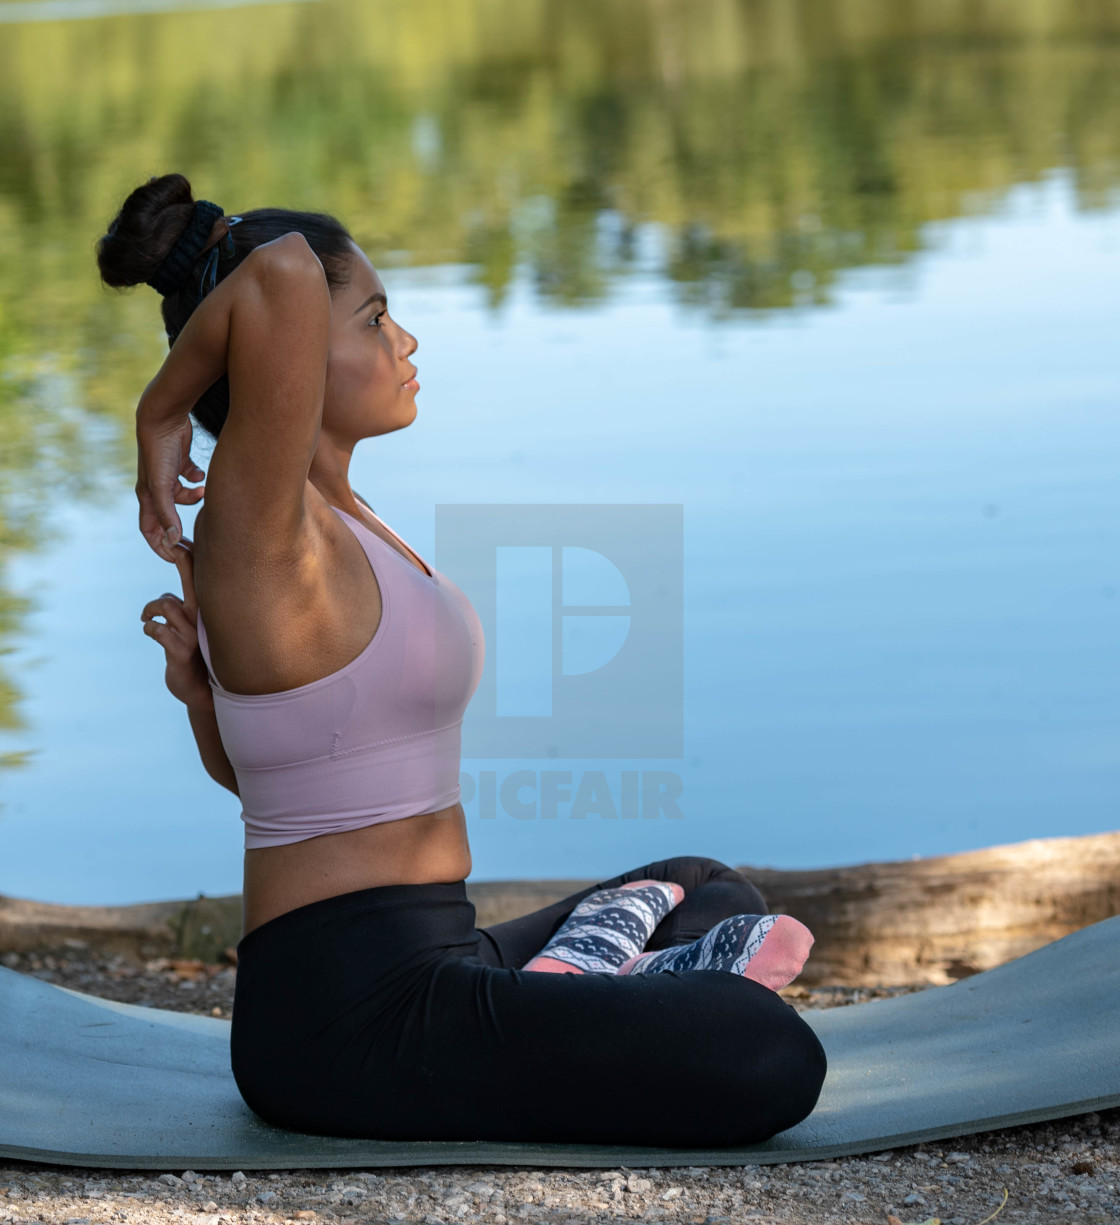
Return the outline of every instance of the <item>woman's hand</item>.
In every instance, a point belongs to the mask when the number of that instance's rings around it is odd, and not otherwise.
[[[151,383],[136,412],[136,431],[138,450],[138,478],[135,489],[139,503],[139,529],[151,548],[165,560],[178,563],[175,546],[182,533],[181,521],[175,509],[175,504],[195,504],[204,497],[205,486],[190,488],[181,484],[180,477],[200,482],[206,474],[191,458],[192,425],[186,412],[170,416],[151,408]]]
[[[184,594],[182,599],[168,592],[145,605],[142,611],[143,631],[164,647],[166,659],[165,681],[170,692],[190,708],[214,710],[213,695],[209,681],[209,675],[198,644],[197,627],[197,602],[194,588],[192,542],[184,539],[170,549],[172,559],[178,567]],[[166,618],[166,623],[154,620],[158,615]]]

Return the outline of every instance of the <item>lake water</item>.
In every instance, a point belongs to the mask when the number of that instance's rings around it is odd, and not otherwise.
[[[337,211],[380,268],[396,317],[420,340],[418,415],[410,428],[358,446],[351,484],[412,547],[462,586],[484,615],[487,672],[465,721],[461,779],[477,878],[604,877],[673,853],[788,868],[905,858],[1116,828],[1120,783],[1120,375],[1114,345],[1120,244],[1120,4],[948,5],[699,2],[682,12],[639,0],[418,3],[396,13],[347,2],[78,17],[41,4],[0,5],[0,742],[0,893],[65,903],[116,904],[241,889],[240,803],[202,771],[183,707],[163,689],[163,651],[141,632],[140,607],[178,580],[137,535],[131,414],[164,349],[155,293],[109,294],[98,285],[91,248],[126,192],[146,175],[177,168],[230,213],[267,202]],[[483,509],[508,532],[543,518],[551,531],[478,568],[451,529]],[[623,520],[635,566],[602,566],[612,523]]]

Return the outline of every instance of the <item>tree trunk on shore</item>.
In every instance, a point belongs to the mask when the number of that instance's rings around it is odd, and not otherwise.
[[[933,858],[811,870],[780,870],[738,866],[763,892],[772,912],[790,914],[806,924],[817,939],[799,983],[803,985],[885,986],[917,983],[944,984],[1003,963],[1097,921],[1120,914],[1120,832],[1080,837],[1046,839]],[[62,952],[83,949],[136,961],[159,956],[219,960],[241,937],[242,910],[240,894],[109,907],[56,905],[0,895],[0,952]],[[596,882],[584,879],[467,882],[467,895],[476,907],[478,926],[485,927],[547,905]]]

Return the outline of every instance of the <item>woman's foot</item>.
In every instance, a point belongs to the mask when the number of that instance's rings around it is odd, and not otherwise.
[[[802,923],[786,915],[734,915],[716,925],[702,937],[687,945],[637,955],[622,964],[616,972],[621,975],[704,969],[717,969],[739,974],[776,991],[788,985],[800,974],[815,939]]]
[[[659,923],[685,897],[684,887],[672,882],[641,880],[591,894],[577,905],[546,946],[523,967],[527,971],[560,973],[617,972],[620,966],[640,953]]]

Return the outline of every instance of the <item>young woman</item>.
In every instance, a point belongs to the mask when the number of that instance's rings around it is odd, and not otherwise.
[[[168,687],[185,704],[206,770],[241,799],[245,826],[244,911],[231,1034],[232,1071],[245,1102],[268,1123],[312,1133],[394,1140],[503,1140],[695,1147],[758,1143],[804,1119],[816,1104],[825,1073],[825,1054],[811,1029],[774,990],[798,972],[812,939],[794,920],[773,916],[742,874],[708,857],[681,857],[643,865],[522,918],[479,930],[464,885],[472,865],[458,783],[462,716],[481,676],[484,646],[480,623],[464,593],[410,550],[349,486],[348,467],[357,442],[407,427],[416,417],[416,339],[393,318],[380,276],[340,223],[329,216],[266,208],[228,218],[218,206],[195,200],[184,177],[166,174],[132,191],[97,248],[102,280],[112,287],[147,283],[159,290],[171,352],[140,398],[137,417],[139,528],[153,551],[178,566],[184,597],[166,593],[143,609],[144,630],[166,649]],[[216,440],[207,474],[190,459],[191,417]],[[205,476],[193,542],[182,540],[176,505],[198,502]],[[639,1100],[642,1083],[657,1092],[658,1110]]]

